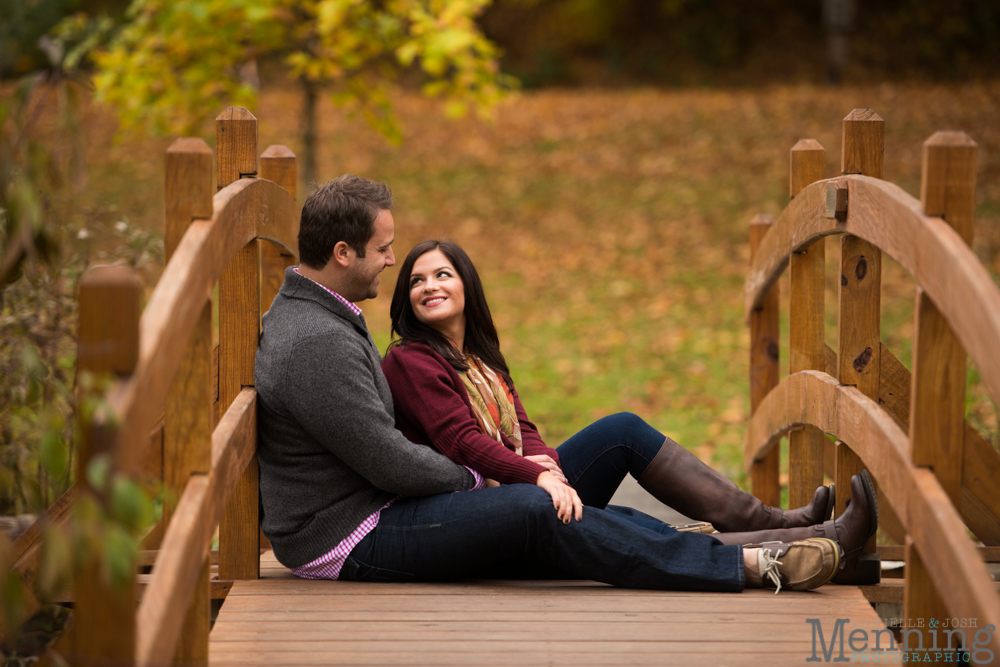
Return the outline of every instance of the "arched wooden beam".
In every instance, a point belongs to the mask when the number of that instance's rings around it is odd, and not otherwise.
[[[907,436],[883,408],[852,386],[840,385],[836,379],[821,371],[802,371],[788,377],[768,394],[750,421],[745,440],[745,459],[748,463],[763,458],[785,433],[801,425],[813,425],[847,443],[871,471],[911,537],[932,574],[935,586],[942,591],[949,613],[960,618],[978,618],[983,628],[990,622],[1000,629],[1000,599],[995,593],[991,578],[967,534],[961,518],[931,470],[914,466],[909,460]],[[1000,644],[1000,637],[994,632],[992,645]]]
[[[780,276],[792,252],[826,235],[848,233],[872,242],[908,270],[943,314],[966,351],[974,360],[995,401],[1000,402],[1000,356],[996,352],[1000,337],[1000,291],[971,249],[947,223],[938,217],[925,216],[919,201],[891,182],[857,175],[849,175],[815,183],[802,190],[789,204],[765,237],[756,254],[745,284],[745,306],[747,314],[760,303],[769,288]],[[848,189],[848,209],[845,222],[825,216],[828,184]]]
[[[139,362],[132,376],[113,387],[109,394],[112,410],[119,426],[116,464],[120,470],[139,474],[149,441],[148,434],[162,409],[173,378],[198,316],[214,285],[237,252],[256,238],[265,238],[282,246],[290,253],[297,255],[298,205],[288,192],[273,182],[259,179],[241,179],[221,190],[214,197],[213,217],[209,220],[196,220],[191,224],[167,265],[141,317]]]

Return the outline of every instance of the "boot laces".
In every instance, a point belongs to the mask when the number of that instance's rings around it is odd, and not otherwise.
[[[777,558],[784,552],[779,548],[772,557],[772,549],[765,548],[761,550],[758,561],[758,565],[762,579],[766,578],[771,580],[776,586],[775,594],[777,595],[781,589],[780,573],[779,568],[782,564]]]

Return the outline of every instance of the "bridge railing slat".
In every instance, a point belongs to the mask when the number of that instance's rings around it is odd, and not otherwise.
[[[790,286],[789,294],[789,373],[810,369],[822,370],[825,366],[824,350],[825,300],[825,239],[821,238],[791,255],[789,261]],[[788,496],[789,507],[799,507],[809,503],[816,488],[823,483],[825,435],[815,427],[807,426],[801,430],[789,434]],[[814,139],[802,139],[790,150],[790,200],[811,183],[825,179],[826,171],[826,153],[822,145]]]
[[[808,299],[796,293],[795,278],[803,274],[800,252],[822,242],[822,236],[843,233],[839,301],[838,352],[824,348],[826,366],[840,378],[807,369],[796,374],[796,360],[790,363],[792,374],[761,401],[751,388],[754,409],[746,443],[746,465],[751,472],[776,452],[780,438],[810,424],[838,437],[835,478],[839,488],[838,514],[843,511],[851,476],[865,467],[883,483],[879,491],[894,525],[905,541],[904,619],[925,621],[916,632],[928,647],[933,641],[930,618],[977,619],[980,629],[991,623],[1000,627],[1000,601],[966,531],[962,516],[987,545],[1000,540],[1000,495],[991,481],[1000,475],[1000,455],[964,420],[966,352],[975,360],[995,400],[1000,399],[1000,367],[993,352],[1000,337],[1000,292],[971,251],[977,145],[962,132],[937,133],[925,142],[921,204],[892,184],[882,184],[884,121],[872,111],[855,109],[844,121],[843,177],[805,188],[800,199],[789,205],[764,239],[751,237],[752,267],[745,288],[752,343],[757,310],[766,302],[786,262],[793,268],[791,327],[808,328]],[[880,279],[882,250],[896,258],[918,280],[913,375],[880,342]],[[809,463],[790,446],[790,497],[794,481],[806,490],[791,468]],[[791,357],[802,360],[805,335],[791,336]],[[994,632],[988,644],[995,652],[1000,640]],[[877,560],[871,559],[872,576],[877,577]],[[822,202],[824,190],[835,196]]]
[[[916,295],[914,349],[909,437],[913,464],[930,468],[955,507],[961,506],[965,435],[966,354],[944,317],[926,293],[918,286]],[[954,227],[968,244],[972,239],[971,211],[974,205],[976,144],[963,133],[937,133],[924,143],[922,195],[925,214],[938,215]],[[947,610],[939,590],[935,587],[924,556],[909,537],[906,544],[906,580],[904,586],[904,619],[940,619]],[[931,646],[931,631],[926,625],[919,630],[925,646]]]
[[[750,390],[751,414],[755,413],[758,406],[771,390],[778,385],[780,340],[779,319],[779,288],[775,283],[768,291],[767,296],[749,313],[750,331]],[[753,494],[770,506],[779,506],[781,501],[780,482],[780,452],[776,449],[760,460],[751,460],[749,469]],[[773,222],[773,218],[768,215],[758,215],[750,223],[750,245],[751,263]]]
[[[80,382],[82,425],[76,475],[79,487],[76,508],[82,503],[101,503],[98,494],[108,494],[108,489],[90,489],[87,470],[97,456],[113,456],[118,440],[118,423],[105,405],[95,407],[92,414],[88,414],[87,402],[101,399],[104,381],[114,380],[108,393],[113,393],[134,372],[139,356],[139,324],[142,287],[132,269],[121,265],[95,267],[81,278],[78,286],[79,324],[77,365],[81,374],[90,374],[93,384]],[[123,574],[125,580],[113,582],[105,574],[105,565],[99,555],[91,554],[90,558],[77,564],[74,579],[75,603],[75,622],[70,646],[74,656],[82,664],[94,659],[114,661],[131,661],[134,655],[136,630],[135,607],[135,571]]]
[[[164,416],[163,462],[164,498],[162,525],[169,529],[175,506],[195,474],[207,474],[211,463],[212,403],[211,376],[213,338],[211,297],[205,294],[204,303],[166,401]],[[208,219],[213,215],[213,154],[203,139],[179,138],[168,148],[165,161],[166,182],[165,249],[168,263],[194,218]],[[210,604],[208,544],[201,548],[203,585],[195,590],[186,614],[178,614],[187,630],[175,656],[176,662],[183,664],[207,664],[210,621]],[[194,550],[189,556],[196,557],[199,552]]]
[[[256,241],[251,241],[242,247],[227,267],[219,283],[219,409],[225,412],[243,387],[254,385],[254,362],[260,326],[260,290],[259,259]],[[259,473],[255,456],[249,463],[221,521],[219,543],[220,552],[219,575],[221,579],[255,579],[259,577]],[[216,119],[218,162],[218,186],[222,188],[243,177],[257,174],[257,121],[247,110],[230,107]]]

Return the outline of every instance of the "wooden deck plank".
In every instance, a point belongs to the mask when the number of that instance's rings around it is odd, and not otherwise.
[[[664,645],[659,652],[644,654],[625,654],[609,651],[580,650],[576,652],[541,651],[530,653],[498,652],[424,653],[407,651],[388,653],[338,653],[334,656],[325,651],[312,653],[289,653],[282,651],[255,652],[251,651],[228,654],[222,657],[210,652],[211,665],[267,665],[283,667],[317,665],[429,666],[508,665],[514,666],[563,665],[575,667],[587,667],[632,665],[639,666],[681,665],[723,667],[766,665],[802,665],[805,658],[801,652],[783,654],[770,651],[739,651],[727,656],[717,653],[679,652],[676,645]],[[894,654],[883,653],[880,662],[889,662]]]
[[[283,621],[302,623],[318,621],[331,622],[353,621],[380,622],[416,621],[432,623],[469,620],[469,614],[464,611],[451,609],[442,611],[400,610],[361,611],[352,609],[335,611],[306,611],[292,610],[268,611],[268,623]],[[734,621],[737,615],[726,611],[695,612],[674,610],[648,613],[628,612],[600,611],[578,611],[573,613],[572,620],[581,622],[627,623],[675,623],[685,621],[696,623],[716,623]],[[552,620],[552,611],[524,610],[514,611],[484,609],[476,612],[475,618],[480,621],[504,623],[515,621],[547,622]],[[770,611],[765,615],[749,615],[740,619],[741,623],[767,625],[775,622],[784,623],[796,621],[802,617],[802,612],[788,612],[782,609]],[[226,624],[260,620],[261,610],[227,610]]]
[[[820,619],[828,639],[838,617],[851,619],[850,629],[883,626],[857,587],[829,586],[807,593],[749,590],[739,594],[625,590],[589,581],[467,581],[451,583],[382,584],[302,580],[292,576],[266,553],[261,556],[262,580],[234,582],[210,637],[210,663],[214,665],[576,665],[728,665],[799,664],[812,655],[812,627],[805,619]]]
[[[449,621],[445,622],[401,621],[386,623],[363,621],[332,622],[328,621],[295,622],[261,620],[229,623],[212,631],[216,642],[237,642],[260,641],[288,642],[290,651],[301,645],[336,638],[349,638],[355,641],[379,642],[388,636],[397,641],[442,640],[459,640],[473,636],[479,641],[517,642],[527,637],[556,636],[562,641],[580,642],[603,636],[628,641],[701,642],[726,643],[733,641],[748,642],[759,641],[762,633],[770,634],[769,629],[756,624],[747,624],[740,619],[719,623],[664,622],[654,623],[621,622],[612,624],[589,621],[551,621],[541,624],[535,622]],[[801,614],[797,619],[790,619],[784,627],[799,631],[767,639],[769,646],[787,641],[810,642],[811,627]],[[837,613],[817,616],[831,629],[837,618]],[[727,629],[720,634],[721,626]]]

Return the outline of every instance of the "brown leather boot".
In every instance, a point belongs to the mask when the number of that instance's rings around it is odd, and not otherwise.
[[[810,504],[804,507],[788,511],[765,505],[754,496],[741,490],[724,475],[713,469],[671,439],[667,437],[660,449],[638,480],[639,484],[660,501],[692,519],[711,523],[720,533],[811,526],[830,518],[835,502],[835,488],[822,486],[817,489]]]
[[[749,532],[718,533],[712,536],[724,544],[735,545],[755,544],[765,542],[790,542],[812,538],[827,538],[839,543],[843,551],[842,564],[833,579],[834,584],[877,584],[880,579],[879,562],[875,560],[861,558],[865,543],[878,529],[878,505],[874,486],[867,470],[851,478],[852,499],[844,513],[839,517],[814,526]]]

